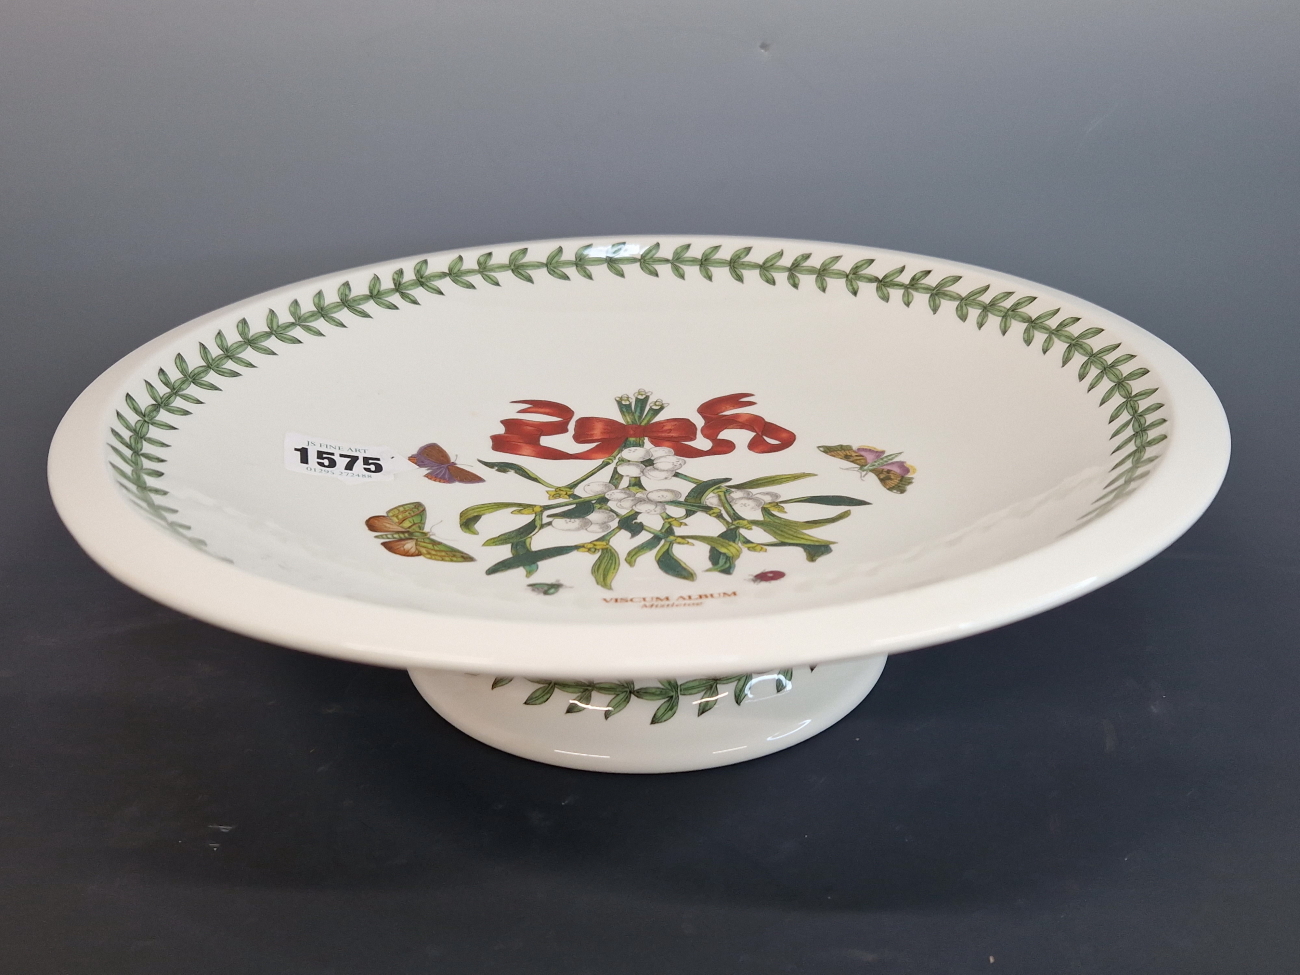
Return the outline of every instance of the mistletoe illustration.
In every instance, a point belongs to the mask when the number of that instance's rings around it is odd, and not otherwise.
[[[573,453],[542,443],[542,438],[566,434],[575,413],[563,404],[546,400],[523,400],[521,413],[550,418],[542,420],[513,417],[501,421],[505,431],[491,438],[496,451],[547,459],[599,460],[595,466],[567,484],[553,484],[518,463],[479,460],[496,472],[514,474],[547,489],[547,503],[508,501],[473,505],[460,513],[461,530],[478,535],[477,524],[484,516],[507,510],[528,520],[483,542],[484,546],[508,546],[511,554],[486,569],[488,576],[521,568],[530,577],[542,562],[576,553],[594,556],[590,571],[597,584],[608,590],[623,563],[631,567],[650,553],[661,571],[680,580],[694,580],[697,572],[677,554],[682,547],[699,546],[707,549],[708,571],[731,575],[744,552],[761,553],[773,548],[800,548],[810,563],[830,553],[835,542],[808,532],[850,517],[850,509],[829,517],[798,520],[788,517],[787,505],[803,504],[849,508],[866,505],[867,501],[840,495],[817,495],[783,499],[772,488],[816,475],[809,473],[774,474],[733,483],[729,477],[700,480],[683,472],[689,459],[731,453],[737,444],[720,436],[727,430],[749,431],[748,451],[773,454],[794,444],[795,433],[741,409],[755,405],[746,393],[717,397],[698,406],[702,426],[686,418],[658,419],[667,405],[645,390],[615,398],[620,420],[581,416],[573,425],[572,440],[589,448]],[[587,541],[538,547],[535,542],[560,539],[551,533],[593,536]],[[702,516],[713,521],[708,532],[687,533],[687,523]],[[620,534],[640,541],[621,554],[614,544]],[[691,443],[701,436],[710,443],[706,448]]]

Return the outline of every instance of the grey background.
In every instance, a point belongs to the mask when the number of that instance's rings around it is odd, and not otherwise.
[[[396,0],[206,4],[45,0],[0,8],[0,249],[5,487],[0,681],[0,971],[23,973],[730,972],[1294,973],[1300,953],[1300,744],[1297,739],[1297,294],[1300,9],[1294,2],[928,2],[409,3]],[[650,779],[595,776],[529,764],[470,742],[428,711],[403,676],[260,645],[183,618],[122,588],[88,562],[58,525],[42,484],[43,451],[64,407],[104,367],[158,332],[234,299],[307,276],[415,252],[529,238],[626,232],[796,236],[901,248],[989,266],[1083,295],[1149,328],[1190,356],[1220,392],[1235,432],[1235,460],[1218,503],[1179,544],[1137,572],[1069,606],[988,635],[895,659],[869,700],[835,729],[788,753],[729,769]],[[991,477],[1014,469],[1015,458],[990,458]],[[1050,428],[1026,416],[1026,436],[1050,436]]]

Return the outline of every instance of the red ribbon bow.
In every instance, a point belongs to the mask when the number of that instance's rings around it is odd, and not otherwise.
[[[736,443],[719,437],[722,432],[731,429],[749,430],[753,435],[747,444],[750,452],[769,453],[786,449],[795,442],[795,433],[752,413],[730,411],[754,405],[747,392],[710,399],[698,407],[703,423],[700,432],[692,420],[684,418],[669,418],[642,425],[597,417],[581,417],[574,423],[572,436],[575,443],[595,445],[582,452],[567,452],[541,443],[542,437],[567,433],[574,411],[561,403],[544,400],[513,401],[527,405],[520,413],[548,416],[556,419],[543,421],[509,418],[501,421],[505,432],[491,437],[495,451],[549,459],[603,459],[615,453],[628,438],[644,438],[656,446],[671,446],[677,456],[690,458],[731,453]],[[711,443],[707,450],[689,443],[701,435]]]

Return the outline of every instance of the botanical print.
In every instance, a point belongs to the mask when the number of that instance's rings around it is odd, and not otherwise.
[[[426,479],[440,483],[483,483],[485,479],[481,476],[457,465],[443,448],[435,443],[427,443],[407,459],[424,470]]]
[[[423,557],[430,560],[448,562],[474,562],[474,558],[466,553],[432,537],[425,529],[426,509],[422,503],[412,502],[389,509],[385,515],[372,516],[365,521],[366,530],[377,533],[375,537],[389,552],[406,557]]]
[[[874,475],[885,489],[902,495],[913,482],[916,469],[912,464],[896,460],[902,452],[888,453],[878,448],[867,446],[852,447],[846,444],[819,446],[819,450],[833,457],[847,461],[854,465],[864,480],[868,473]]]
[[[750,696],[751,685],[757,680],[773,679],[777,693],[783,693],[793,684],[793,669],[787,669],[774,673],[701,678],[680,682],[669,679],[652,684],[639,686],[633,681],[596,682],[528,679],[537,686],[522,703],[529,705],[541,705],[549,701],[557,690],[570,697],[565,713],[572,714],[587,711],[599,711],[607,720],[621,711],[635,698],[661,702],[651,717],[650,725],[663,723],[677,714],[683,698],[698,694],[695,704],[697,718],[709,712],[725,697],[731,696],[736,705],[742,705]],[[493,690],[511,684],[513,677],[497,677],[491,684]],[[593,694],[606,698],[601,704],[593,703]]]
[[[897,296],[905,307],[925,308],[936,315],[947,306],[961,323],[972,319],[977,330],[992,322],[1005,337],[1014,327],[1025,348],[1037,345],[1043,356],[1059,345],[1061,368],[1075,361],[1078,379],[1090,394],[1104,384],[1099,404],[1115,403],[1105,421],[1120,440],[1112,453],[1123,454],[1111,469],[1116,473],[1081,519],[1095,519],[1134,491],[1160,456],[1153,449],[1167,438],[1159,412],[1165,404],[1155,401],[1156,387],[1138,388],[1150,370],[1135,363],[1136,354],[1120,351],[1120,342],[1097,344],[1105,329],[1081,326],[1079,317],[1059,318],[1060,307],[1035,313],[1036,296],[1006,290],[990,295],[990,283],[958,292],[963,275],[952,274],[931,282],[932,270],[899,266],[881,274],[872,273],[875,258],[862,258],[845,269],[838,254],[816,260],[809,251],[787,259],[780,249],[759,260],[748,245],[725,256],[719,243],[692,254],[695,245],[684,243],[665,253],[658,242],[643,245],[624,243],[598,248],[592,243],[577,248],[569,258],[559,245],[541,259],[529,257],[529,248],[517,248],[504,260],[495,260],[493,251],[451,258],[443,269],[431,269],[427,258],[391,271],[389,283],[374,273],[363,290],[344,280],[328,296],[323,289],[279,309],[268,308],[259,327],[241,317],[230,336],[223,327],[187,355],[179,354],[151,380],[124,396],[111,433],[109,465],[134,503],[161,526],[198,548],[206,546],[177,515],[181,513],[163,500],[171,493],[157,483],[164,478],[166,435],[204,402],[198,394],[222,391],[214,380],[239,378],[254,366],[252,358],[271,355],[326,336],[325,326],[338,329],[372,317],[372,309],[390,312],[421,303],[419,296],[444,296],[443,285],[474,292],[475,281],[495,287],[514,281],[530,284],[592,280],[596,271],[625,279],[627,268],[657,280],[685,279],[692,273],[707,281],[728,281],[734,286],[757,280],[774,288],[780,283],[798,291],[805,281],[815,285],[802,293],[826,294],[833,283],[842,284],[849,295],[871,294],[884,303]]]
[[[754,405],[749,394],[733,394],[708,400],[697,408],[703,423],[698,431],[694,421],[683,418],[658,419],[667,405],[643,390],[615,398],[620,420],[582,416],[573,425],[572,440],[593,447],[574,453],[541,443],[542,438],[568,433],[574,412],[563,404],[544,400],[523,400],[523,413],[552,417],[544,421],[510,418],[502,421],[505,432],[491,438],[496,451],[553,459],[599,459],[599,463],[566,484],[554,485],[528,468],[512,462],[480,461],[487,468],[514,475],[547,489],[547,503],[513,500],[473,505],[460,513],[461,530],[476,535],[481,518],[505,510],[528,520],[483,542],[484,546],[509,546],[511,555],[486,568],[488,576],[521,568],[530,577],[542,562],[578,553],[593,556],[590,573],[598,585],[609,590],[620,568],[650,555],[661,572],[681,580],[694,580],[697,572],[677,553],[693,545],[707,550],[708,571],[730,575],[745,552],[758,554],[780,547],[800,548],[810,562],[830,553],[835,542],[808,532],[850,517],[849,509],[829,517],[804,519],[787,518],[791,504],[853,508],[870,502],[841,495],[813,495],[784,499],[770,488],[815,476],[810,473],[771,474],[734,483],[728,476],[702,480],[684,472],[690,458],[731,453],[736,445],[720,436],[725,430],[742,429],[752,433],[746,448],[755,453],[773,453],[787,449],[795,440],[794,432],[740,409]],[[706,531],[680,532],[700,516],[713,520]],[[621,552],[614,546],[620,535],[643,540]],[[556,545],[561,536],[592,536],[586,541]],[[711,444],[706,449],[691,444],[699,435]]]

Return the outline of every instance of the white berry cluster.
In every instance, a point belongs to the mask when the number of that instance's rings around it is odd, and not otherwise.
[[[561,531],[584,531],[595,534],[607,533],[620,515],[633,511],[647,515],[664,514],[667,510],[665,502],[680,500],[683,493],[669,488],[657,488],[637,491],[618,487],[607,481],[589,481],[580,487],[581,496],[589,498],[603,497],[609,508],[599,508],[583,518],[554,518],[548,524]],[[614,462],[614,468],[621,476],[648,481],[670,480],[687,462],[676,455],[671,447],[626,447]]]
[[[617,472],[628,477],[639,477],[646,480],[670,480],[686,463],[685,459],[676,456],[674,450],[668,447],[628,447],[623,450],[616,465]]]
[[[726,493],[727,498],[738,515],[748,518],[761,518],[764,505],[777,502],[781,496],[777,493],[770,491],[753,492],[742,489],[729,489]]]

